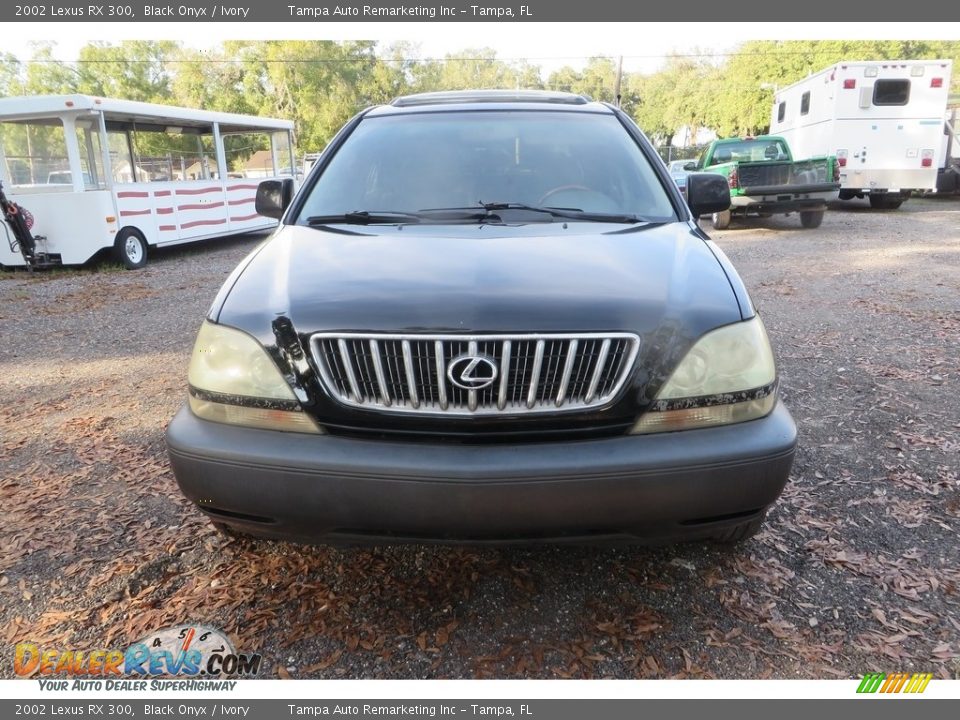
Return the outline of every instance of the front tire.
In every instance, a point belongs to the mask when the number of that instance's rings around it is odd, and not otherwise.
[[[728,228],[731,221],[731,213],[729,209],[724,211],[712,214],[711,219],[712,225],[714,229],[721,230]]]
[[[824,216],[824,210],[818,211],[801,211],[800,214],[801,224],[803,228],[810,229],[818,228],[821,224]]]
[[[138,230],[131,228],[125,228],[118,233],[114,245],[114,258],[128,269],[138,269],[144,267],[147,262],[147,243],[144,237]]]

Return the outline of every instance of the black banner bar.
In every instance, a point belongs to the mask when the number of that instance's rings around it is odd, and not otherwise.
[[[960,4],[933,0],[914,0],[908,4],[877,0],[866,6],[855,3],[838,3],[827,0],[807,0],[801,3],[772,3],[759,0],[735,0],[731,2],[692,0],[680,3],[628,2],[621,0],[521,0],[517,2],[498,0],[474,0],[414,1],[368,0],[364,2],[327,0],[249,0],[218,2],[196,1],[179,2],[129,3],[122,0],[56,0],[52,2],[0,3],[0,22],[239,22],[256,23],[279,22],[328,23],[349,22],[679,22],[692,20],[723,23],[732,21],[789,22],[809,21],[832,22],[896,21],[942,23],[960,20]],[[644,44],[642,27],[637,36],[638,48]],[[690,37],[691,46],[696,45],[697,37]],[[726,32],[720,25],[718,34]]]

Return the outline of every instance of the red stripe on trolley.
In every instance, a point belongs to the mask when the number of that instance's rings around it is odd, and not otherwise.
[[[231,222],[238,222],[247,221],[259,217],[259,214],[253,213],[255,214],[236,217],[230,217]]]
[[[129,197],[144,198],[149,197],[149,192],[133,191],[122,191],[117,193],[117,198],[125,198]]]
[[[156,212],[159,214],[170,214],[174,212],[174,208],[172,207],[165,207],[161,208],[156,208]]]
[[[166,197],[171,195],[173,191],[169,190],[159,190],[154,192],[154,196],[157,197]]]
[[[124,217],[129,216],[133,216],[148,215],[152,212],[149,208],[144,210],[121,210],[120,215]]]
[[[224,206],[224,202],[218,202],[197,204],[183,205],[178,206],[177,210],[206,210],[218,208]]]
[[[227,220],[223,219],[216,219],[214,220],[203,220],[190,222],[181,224],[180,227],[181,229],[185,229],[197,226],[204,225],[212,225],[225,224]]]
[[[232,206],[239,205],[247,204],[255,202],[255,198],[248,198],[237,200],[231,200],[227,203]]]
[[[220,192],[224,189],[220,187],[207,187],[209,188],[189,189],[176,189],[176,195],[195,195],[213,192]]]
[[[241,185],[237,185],[226,188],[229,191],[244,189],[252,189],[256,190],[258,187],[258,185],[243,184]]]
[[[160,225],[159,228],[160,231],[176,231],[176,228],[177,229],[175,225]]]

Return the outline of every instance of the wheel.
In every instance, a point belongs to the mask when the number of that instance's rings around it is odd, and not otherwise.
[[[759,516],[743,523],[727,528],[714,535],[710,538],[712,542],[720,544],[736,544],[744,541],[756,535],[762,527],[766,513],[764,512]]]
[[[716,230],[722,230],[729,227],[731,220],[731,212],[727,210],[717,213],[713,213],[711,217],[712,225]]]
[[[818,211],[801,211],[800,214],[801,224],[803,228],[811,229],[819,227],[821,225],[824,215],[824,210]]]
[[[871,194],[869,200],[871,207],[875,209],[892,210],[898,209],[906,199],[902,195],[891,195],[881,194],[877,195]]]
[[[114,258],[128,269],[135,269],[142,268],[147,263],[147,242],[137,229],[125,228],[118,233],[114,245]]]
[[[857,197],[857,193],[855,191],[841,190],[838,197],[839,200],[849,200]]]

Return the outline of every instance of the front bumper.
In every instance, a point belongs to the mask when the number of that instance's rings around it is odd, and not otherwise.
[[[305,541],[390,541],[493,542],[627,539],[633,541],[671,541],[702,538],[760,515],[777,499],[787,481],[796,446],[796,427],[786,408],[780,404],[764,419],[718,428],[572,442],[490,445],[406,443],[247,429],[203,421],[183,407],[168,427],[167,440],[173,471],[184,494],[215,520],[255,535]]]

